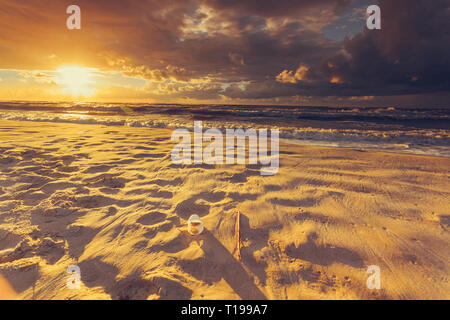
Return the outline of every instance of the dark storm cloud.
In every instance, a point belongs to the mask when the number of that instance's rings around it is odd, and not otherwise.
[[[228,10],[234,13],[232,14],[251,15],[258,15],[266,17],[279,17],[300,16],[309,11],[314,11],[326,9],[337,11],[352,3],[354,0],[324,0],[320,1],[314,0],[280,0],[276,1],[270,0],[248,0],[244,1],[240,0],[203,0],[200,2],[219,10]]]
[[[383,16],[383,23],[382,30],[377,32],[366,31],[345,42],[345,49],[350,54],[349,58],[339,55],[330,60],[337,70],[336,75],[342,78],[342,80],[357,84],[364,89],[370,89],[375,94],[396,94],[450,90],[450,2],[446,0],[424,1],[413,1],[401,0],[397,1],[381,0],[380,5]],[[334,69],[326,66],[325,73],[334,74]]]
[[[344,41],[344,51],[334,55],[324,61],[319,65],[311,66],[321,76],[321,80],[312,88],[300,80],[295,84],[287,82],[290,87],[297,87],[299,95],[307,90],[317,95],[396,95],[438,92],[450,91],[450,17],[449,0],[439,0],[430,2],[401,0],[395,1],[381,0],[380,4],[382,15],[382,30],[371,31],[365,30],[351,38]],[[337,83],[329,83],[334,78]]]

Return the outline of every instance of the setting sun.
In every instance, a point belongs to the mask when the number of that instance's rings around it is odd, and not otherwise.
[[[84,67],[76,66],[64,66],[57,69],[58,77],[58,84],[63,87],[63,92],[70,94],[74,96],[83,96],[85,97],[93,95],[95,91],[93,87],[93,73],[94,69]]]

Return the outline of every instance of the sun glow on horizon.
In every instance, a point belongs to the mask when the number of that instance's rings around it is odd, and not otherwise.
[[[93,77],[96,70],[91,68],[84,67],[73,65],[66,65],[68,66],[63,66],[57,69],[58,77],[57,83],[62,87],[63,93],[69,94],[73,96],[80,96],[87,97],[92,96],[95,92]]]

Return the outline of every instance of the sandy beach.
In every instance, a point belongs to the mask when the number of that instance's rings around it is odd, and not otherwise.
[[[0,272],[11,284],[21,299],[450,299],[449,266],[450,181],[449,176],[450,158],[280,144],[280,171],[274,176],[260,176],[258,167],[247,165],[174,165],[170,156],[174,143],[170,140],[172,130],[38,122],[0,121]],[[381,290],[371,290],[366,287],[367,267],[378,265],[381,271]],[[199,214],[206,229],[200,236],[192,236],[187,232],[186,223],[191,214]],[[238,209],[241,213],[242,260],[238,260],[233,253],[235,245],[235,216]],[[69,289],[67,267],[77,264],[81,273],[81,289]]]

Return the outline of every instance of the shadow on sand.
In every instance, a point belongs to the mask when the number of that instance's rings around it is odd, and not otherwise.
[[[206,255],[196,260],[188,260],[180,261],[179,263],[183,270],[198,279],[210,284],[219,281],[223,278],[240,298],[246,300],[263,300],[267,299],[266,297],[255,284],[253,279],[235,258],[214,236],[210,231],[205,230],[202,235],[196,237],[196,240],[203,240],[202,249]]]

